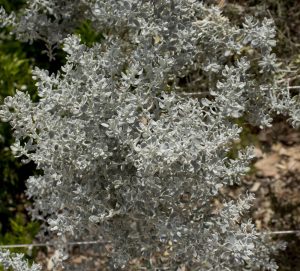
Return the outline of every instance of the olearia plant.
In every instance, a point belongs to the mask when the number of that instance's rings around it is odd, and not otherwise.
[[[12,253],[8,250],[0,250],[0,262],[2,266],[3,266],[5,271],[11,270],[18,271],[41,271],[41,266],[37,264],[32,264],[31,267],[25,259],[24,259],[22,254]]]
[[[275,45],[275,29],[271,18],[260,22],[247,17],[242,27],[232,25],[219,9],[194,0],[120,0],[116,1],[92,0],[65,1],[36,0],[28,2],[28,8],[19,14],[7,14],[2,10],[3,23],[12,25],[16,34],[24,40],[46,39],[52,56],[54,47],[61,45],[67,54],[66,63],[56,75],[37,67],[33,72],[38,88],[39,102],[33,102],[28,94],[17,90],[16,96],[6,98],[0,112],[2,120],[10,123],[14,130],[15,142],[11,147],[15,155],[22,158],[24,162],[33,161],[42,174],[30,177],[27,182],[27,195],[34,200],[33,218],[43,219],[48,228],[62,240],[103,239],[112,242],[114,249],[113,268],[126,267],[131,259],[139,257],[149,258],[168,249],[168,263],[156,262],[154,267],[174,270],[182,263],[194,270],[276,270],[278,265],[269,257],[276,249],[263,234],[258,233],[251,222],[242,218],[254,199],[252,194],[243,195],[237,202],[224,200],[222,208],[216,210],[212,200],[219,196],[219,188],[239,182],[241,176],[247,172],[252,156],[250,148],[240,152],[235,160],[228,157],[233,142],[238,138],[241,130],[233,121],[242,116],[253,125],[263,127],[271,125],[273,115],[278,113],[288,115],[295,126],[299,125],[299,103],[276,81],[277,61],[272,49]],[[199,100],[184,94],[180,80],[199,73],[207,78],[207,95]],[[104,38],[88,48],[77,35],[70,35],[86,19]],[[184,89],[189,88],[195,82],[188,82]]]

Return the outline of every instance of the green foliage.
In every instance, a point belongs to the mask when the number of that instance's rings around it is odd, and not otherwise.
[[[33,239],[35,236],[39,231],[39,223],[35,221],[32,221],[28,222],[26,217],[22,214],[18,212],[15,218],[11,218],[9,219],[10,225],[10,231],[6,232],[3,236],[0,236],[0,242],[2,245],[19,244],[27,244],[32,243]],[[20,253],[27,253],[27,249],[25,248],[15,248],[10,250],[13,252]]]
[[[244,117],[240,118],[232,121],[242,128],[242,130],[240,134],[239,135],[239,139],[235,141],[234,141],[228,154],[228,158],[233,159],[237,159],[240,152],[247,149],[248,146],[257,146],[260,144],[257,136],[258,134],[259,129],[256,127],[252,126],[246,122]],[[249,164],[250,168],[248,174],[253,174],[256,170],[253,164]]]
[[[260,143],[257,137],[257,134],[259,130],[257,127],[252,126],[248,124],[244,117],[242,117],[235,120],[234,121],[235,125],[236,124],[243,129],[242,130],[237,141],[235,141],[230,152],[230,158],[234,158],[233,159],[237,158],[238,152],[242,150],[247,148],[249,146],[256,146]]]
[[[15,10],[17,10],[22,7],[25,3],[25,1],[23,0],[0,0],[0,6],[3,6],[5,10],[9,12]]]
[[[94,43],[101,42],[104,38],[102,34],[96,31],[96,30],[93,26],[91,21],[87,20],[86,20],[75,30],[75,34],[76,34],[80,35],[81,39],[81,41],[87,45],[87,46],[91,47]]]
[[[31,64],[29,59],[27,59],[22,49],[21,45],[16,42],[8,40],[0,44],[0,73],[1,77],[0,82],[0,99],[3,103],[3,98],[10,95],[14,93],[16,89],[26,90],[27,89],[31,92],[33,92],[34,84],[32,80],[31,71]]]

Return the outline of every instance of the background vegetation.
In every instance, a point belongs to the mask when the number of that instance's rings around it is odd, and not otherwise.
[[[25,185],[25,180],[34,172],[34,164],[28,164],[25,165],[13,157],[9,147],[13,141],[9,125],[6,123],[0,123],[0,184],[1,188],[0,193],[0,244],[28,243],[32,241],[38,230],[38,223],[34,222],[30,222],[26,209],[30,204],[24,195]],[[34,60],[27,55],[26,45],[15,40],[9,33],[9,29],[0,29],[0,103],[7,96],[13,95],[16,89],[26,90],[35,98],[35,88],[34,83],[31,77],[31,68],[34,64]],[[11,1],[1,0],[0,4],[8,11],[16,10],[22,6],[24,1]]]

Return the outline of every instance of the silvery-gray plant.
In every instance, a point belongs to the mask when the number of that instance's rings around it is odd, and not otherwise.
[[[14,253],[9,252],[11,251],[4,249],[6,250],[0,250],[0,262],[4,270],[11,270],[13,269],[15,271],[41,271],[41,266],[36,264],[33,264],[30,266],[27,261],[23,258],[24,256],[25,255]]]
[[[101,239],[112,242],[114,249],[114,268],[125,267],[131,259],[141,257],[148,259],[157,254],[169,255],[167,263],[153,263],[153,267],[174,270],[182,263],[195,270],[276,270],[278,265],[268,256],[275,251],[264,235],[258,233],[250,221],[243,219],[243,215],[249,208],[254,197],[250,194],[242,195],[237,202],[224,200],[221,207],[214,206],[213,199],[220,196],[219,190],[224,186],[238,183],[241,176],[246,173],[252,156],[251,149],[242,150],[236,159],[230,159],[228,154],[232,145],[242,131],[233,121],[241,117],[253,124],[262,127],[271,125],[273,114],[287,114],[295,126],[299,125],[300,114],[297,96],[291,97],[286,89],[275,80],[279,66],[271,48],[275,46],[275,29],[271,18],[260,21],[247,17],[242,27],[233,26],[218,9],[195,0],[120,0],[116,1],[84,0],[77,1],[37,0],[28,2],[30,7],[16,15],[1,12],[3,23],[14,25],[16,34],[23,39],[47,37],[49,45],[62,44],[67,56],[67,62],[56,75],[36,67],[34,71],[40,98],[35,104],[25,92],[17,91],[15,96],[6,98],[0,112],[1,119],[11,123],[16,141],[12,148],[15,155],[25,161],[34,161],[42,174],[30,177],[27,182],[27,195],[34,200],[33,218],[44,220],[49,229],[63,240]],[[88,18],[106,39],[90,48],[81,43],[80,37],[70,34],[79,21]],[[194,99],[185,94],[187,90],[198,88],[202,99]],[[199,86],[198,77],[206,81],[206,90]],[[183,78],[197,78],[183,85],[179,82]],[[79,19],[75,15],[81,10]]]

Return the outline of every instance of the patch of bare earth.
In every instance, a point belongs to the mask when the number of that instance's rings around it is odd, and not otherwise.
[[[258,135],[259,144],[255,148],[256,161],[254,163],[254,173],[244,178],[243,183],[239,189],[239,192],[247,190],[254,193],[256,197],[255,204],[253,208],[252,217],[258,229],[264,231],[300,231],[300,131],[296,131],[283,122],[278,122],[271,129],[262,130]],[[296,233],[282,234],[274,235],[276,239],[287,241],[287,247],[285,251],[280,252],[277,257],[277,261],[280,267],[279,271],[296,271],[300,270],[300,236]]]

